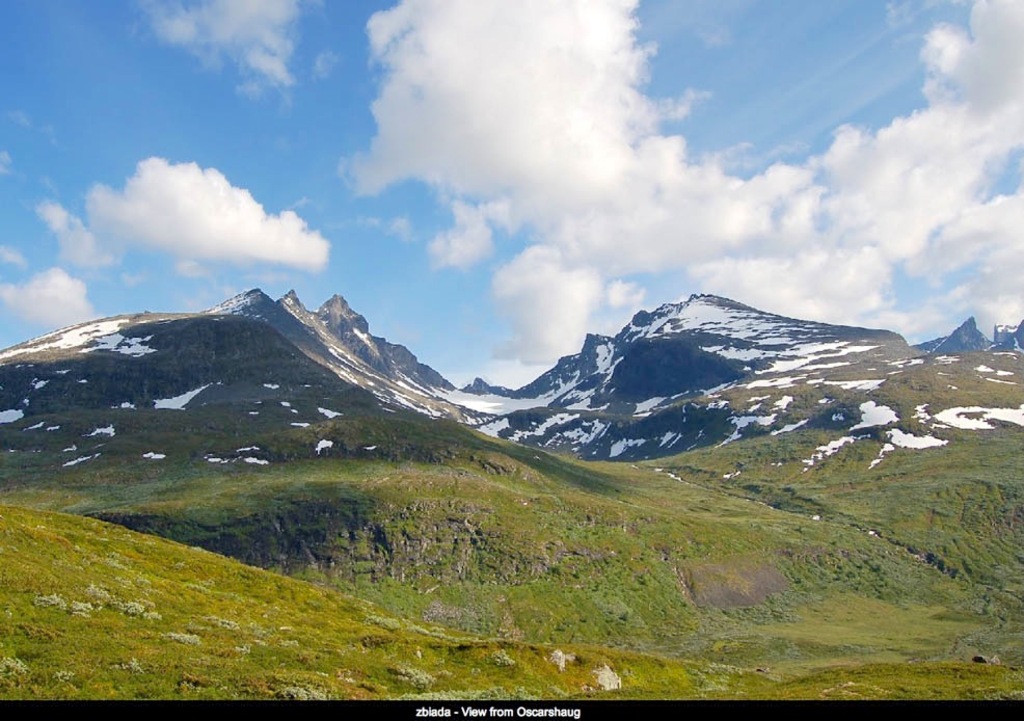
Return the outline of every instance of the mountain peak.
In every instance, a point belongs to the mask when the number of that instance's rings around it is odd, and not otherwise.
[[[267,302],[274,303],[260,288],[253,288],[230,298],[217,305],[212,307],[205,311],[206,314],[243,314],[246,309],[257,307]]]
[[[290,289],[280,300],[281,303],[304,310],[305,308],[294,289]]]
[[[993,343],[978,329],[975,318],[971,316],[946,337],[942,337],[920,344],[916,347],[929,353],[934,354],[987,350]]]
[[[369,333],[369,325],[364,317],[352,309],[343,296],[335,294],[318,308],[317,314],[331,329],[340,335],[344,335],[345,330],[350,327],[355,329],[364,334]]]

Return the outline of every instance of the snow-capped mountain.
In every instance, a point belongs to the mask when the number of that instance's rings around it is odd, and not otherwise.
[[[9,417],[23,417],[86,410],[180,409],[208,404],[257,403],[272,399],[277,389],[302,388],[319,394],[320,398],[350,396],[353,387],[311,360],[284,337],[260,321],[244,317],[145,313],[109,318],[66,328],[0,352],[0,410]]]
[[[446,397],[455,387],[433,369],[419,362],[415,355],[406,348],[371,334],[367,320],[352,309],[342,296],[335,295],[314,311],[307,310],[293,290],[275,302],[259,289],[253,289],[232,298],[208,310],[207,315],[230,314],[261,320],[269,324],[292,342],[309,357],[332,371],[343,380],[366,389],[388,406],[406,408],[432,416],[471,421],[478,419],[479,414],[450,402]]]
[[[506,414],[479,427],[485,433],[546,448],[569,450],[584,457],[620,459],[657,457],[699,446],[727,443],[752,435],[789,433],[800,428],[855,430],[875,408],[887,382],[893,388],[910,369],[946,376],[945,364],[960,360],[938,354],[926,357],[894,332],[799,320],[767,313],[725,298],[696,294],[683,303],[667,304],[652,312],[641,311],[613,338],[589,335],[580,353],[560,359],[553,368],[528,385],[508,394],[479,395],[480,401]],[[1016,382],[978,372],[979,379],[1011,384]],[[1010,376],[1017,371],[990,368],[982,363],[978,368]]]
[[[254,289],[199,314],[132,314],[72,326],[0,352],[0,425],[27,429],[61,427],[54,415],[81,410],[103,414],[94,431],[115,427],[106,416],[138,409],[230,409],[217,417],[269,429],[307,427],[351,411],[386,416],[401,409],[462,421],[492,436],[596,459],[651,458],[752,437],[805,431],[828,435],[830,440],[818,449],[823,457],[883,427],[893,448],[943,443],[942,429],[982,428],[973,414],[1016,424],[1024,396],[1017,376],[1024,375],[1024,358],[1018,350],[1020,329],[1006,327],[996,346],[982,352],[929,352],[908,346],[902,337],[889,331],[804,321],[770,314],[721,297],[703,295],[638,313],[615,337],[588,335],[580,352],[563,358],[531,383],[515,391],[477,381],[459,391],[407,349],[371,334],[368,322],[337,295],[310,312],[292,291],[277,301]],[[971,320],[949,338],[981,335]]]
[[[993,346],[1000,349],[1011,350],[1019,350],[1024,349],[1024,319],[1016,325],[998,324],[994,326],[993,342]]]
[[[673,400],[734,382],[746,376],[788,372],[808,365],[833,367],[848,366],[870,352],[871,357],[898,359],[916,355],[901,336],[889,331],[833,325],[792,319],[760,311],[732,300],[710,295],[694,295],[684,302],[663,305],[653,312],[641,311],[614,338],[589,334],[580,353],[561,358],[554,367],[526,386],[505,395],[517,401],[531,400],[538,406],[576,410],[641,413],[671,404]]]

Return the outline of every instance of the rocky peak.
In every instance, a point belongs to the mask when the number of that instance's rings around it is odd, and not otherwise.
[[[287,292],[279,301],[283,304],[303,311],[307,311],[294,289]]]
[[[920,344],[918,348],[932,354],[938,354],[987,350],[993,343],[977,329],[976,319],[972,315],[950,334],[950,335]]]
[[[476,395],[496,395],[507,396],[513,391],[503,386],[496,386],[489,383],[480,377],[476,377],[471,383],[467,384],[460,389],[462,392],[469,393]]]
[[[254,288],[234,296],[204,312],[212,315],[225,314],[257,316],[268,304],[272,305],[274,301],[259,288]]]
[[[333,332],[340,336],[354,329],[364,334],[370,333],[368,323],[364,317],[353,310],[341,295],[335,294],[318,309],[317,315],[327,326]]]

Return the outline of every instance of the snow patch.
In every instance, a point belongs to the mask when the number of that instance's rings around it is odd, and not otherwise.
[[[935,420],[958,429],[971,430],[987,430],[996,428],[989,421],[1001,421],[1024,426],[1024,403],[1018,408],[987,408],[974,406],[968,407],[956,407],[944,410],[934,415]],[[969,415],[981,415],[981,418],[970,418]]]
[[[865,380],[837,381],[825,381],[825,385],[837,386],[845,390],[852,390],[873,391],[880,387],[885,381],[885,379],[867,379]]]
[[[844,446],[855,442],[864,436],[845,436],[825,444],[816,448],[816,453],[812,454],[811,458],[803,460],[803,463],[808,466],[812,466],[818,461],[835,454]]]
[[[82,437],[93,437],[97,436],[104,435],[111,437],[115,436],[115,429],[113,425],[109,425],[105,427],[98,427],[91,432]]]
[[[43,421],[38,422],[38,423],[28,427],[23,428],[22,430],[24,431],[35,430],[39,429],[43,427],[44,423]]]
[[[157,352],[155,349],[145,345],[146,342],[152,339],[152,335],[143,338],[139,337],[131,337],[127,338],[118,333],[96,338],[96,344],[92,347],[81,350],[81,354],[101,350],[105,350],[135,357]]]
[[[144,458],[155,460],[161,460],[166,458],[166,454],[153,452],[148,452],[142,455],[143,459]]]
[[[242,460],[246,463],[260,465],[269,465],[269,461],[253,457],[244,457]]]
[[[719,445],[724,445],[740,438],[742,429],[752,424],[757,424],[763,426],[771,425],[776,420],[776,414],[768,416],[735,416],[728,418],[735,426],[735,431]]]
[[[878,457],[869,463],[869,469],[872,469],[882,462],[885,455],[895,450],[895,446],[890,443],[885,443],[880,450]]]
[[[499,437],[500,431],[507,430],[510,424],[507,418],[501,418],[501,419],[479,426],[476,430],[493,437]]]
[[[623,439],[613,443],[609,453],[609,458],[614,458],[620,455],[628,449],[628,448],[642,445],[646,443],[646,439]]]
[[[293,422],[289,424],[294,427],[302,428],[306,428],[310,426],[310,423],[302,422]]]
[[[899,421],[899,418],[895,411],[888,406],[877,404],[873,401],[868,401],[860,404],[860,409],[862,416],[861,422],[851,427],[850,430],[888,425]]]
[[[579,445],[586,445],[598,438],[606,431],[609,425],[599,420],[595,420],[591,421],[585,421],[577,428],[559,432],[561,436]],[[589,426],[589,430],[585,429]]]
[[[894,445],[901,448],[916,449],[921,449],[945,446],[949,441],[936,438],[930,435],[926,436],[916,436],[902,431],[898,429],[892,429],[888,431],[889,438]]]
[[[681,437],[681,433],[675,432],[666,432],[662,437],[659,443],[659,447],[665,447],[666,445],[670,445],[677,441]]]
[[[63,467],[71,467],[76,465],[90,460],[100,456],[100,452],[92,455],[87,456],[83,456],[63,463]]]
[[[273,390],[276,390],[280,388],[280,385],[275,383],[264,383],[262,387]]]
[[[19,409],[10,409],[8,410],[0,411],[0,424],[13,422],[19,420],[24,417],[24,412]]]
[[[159,409],[165,409],[184,410],[186,405],[195,397],[212,384],[207,384],[200,387],[177,396],[165,399],[161,399],[154,401],[154,408]]]
[[[563,425],[579,418],[579,414],[558,413],[550,417],[530,431],[516,431],[510,438],[514,441],[518,441],[523,438],[531,436],[542,436],[548,429],[559,425]]]
[[[331,419],[343,415],[342,413],[321,407],[318,407],[317,411],[326,417],[326,418]]]
[[[634,416],[649,415],[650,411],[666,399],[666,397],[654,397],[637,404],[633,414]]]
[[[319,456],[324,451],[334,446],[333,441],[324,439],[320,439],[315,447],[316,454]]]
[[[801,375],[794,377],[784,377],[766,380],[759,380],[748,383],[743,387],[748,389],[765,388],[773,387],[778,388],[789,388],[794,386],[797,381],[805,379],[807,375]]]
[[[82,346],[98,337],[108,335],[115,332],[123,325],[129,321],[125,319],[111,320],[85,324],[65,330],[57,331],[40,337],[28,343],[25,347],[9,350],[0,354],[0,360],[24,354],[43,352],[52,349],[68,349]]]
[[[809,419],[806,419],[790,424],[771,432],[771,436],[775,436],[793,431],[808,423]]]

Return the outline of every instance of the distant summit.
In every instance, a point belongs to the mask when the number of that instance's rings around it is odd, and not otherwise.
[[[335,372],[340,378],[368,390],[384,402],[431,415],[466,420],[472,416],[466,409],[451,403],[444,396],[455,387],[433,368],[419,362],[416,356],[405,347],[371,334],[368,320],[352,308],[343,296],[335,294],[313,312],[306,308],[293,289],[275,302],[257,288],[238,295],[208,310],[207,314],[241,315],[265,321],[291,341],[310,358]]]
[[[971,316],[949,335],[941,337],[914,346],[925,352],[938,355],[953,353],[986,350],[993,344],[977,327],[975,318]]]

